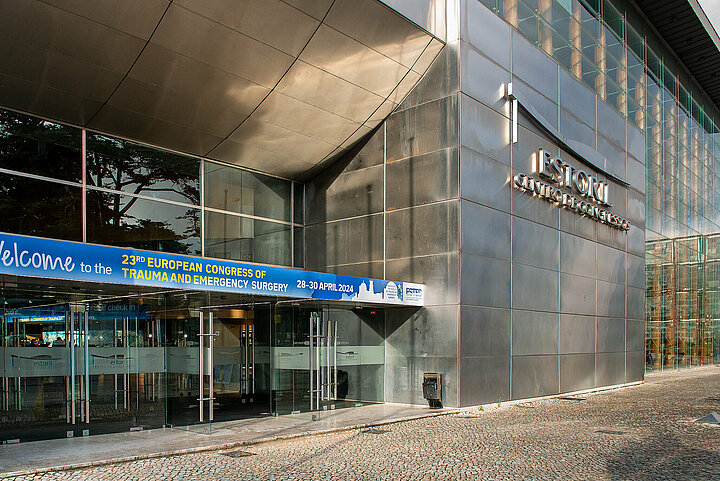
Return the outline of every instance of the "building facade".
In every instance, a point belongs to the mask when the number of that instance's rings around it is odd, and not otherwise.
[[[646,371],[719,362],[720,326],[716,296],[720,140],[717,136],[719,80],[705,65],[720,58],[717,36],[695,1],[673,1],[661,11],[650,2],[563,0],[481,0],[153,1],[107,5],[27,0],[0,4],[0,178],[0,279],[2,303],[2,385],[0,438],[12,442],[223,421],[247,417],[344,408],[379,402],[423,404],[423,374],[440,373],[442,405],[458,408],[640,382]]]

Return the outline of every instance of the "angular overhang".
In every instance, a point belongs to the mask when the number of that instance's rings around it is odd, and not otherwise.
[[[635,2],[662,38],[666,42],[708,95],[713,103],[720,108],[720,39],[704,12],[696,0],[635,0]]]
[[[421,78],[444,43],[376,0],[137,0],[88,2],[79,0],[22,0],[0,3],[0,105],[181,152],[215,159],[289,178],[299,178],[343,154],[384,119]]]

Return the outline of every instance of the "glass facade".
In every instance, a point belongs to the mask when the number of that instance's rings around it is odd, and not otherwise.
[[[256,173],[208,160],[179,154],[106,135],[64,125],[21,113],[0,109],[0,231],[11,233],[159,251],[248,261],[286,266],[303,267],[303,186],[284,179]]]
[[[137,288],[53,281],[9,282],[3,278],[0,287],[0,438],[4,442],[23,442],[32,440],[199,424],[210,430],[213,422],[268,415],[331,409],[383,401],[385,312],[379,309],[351,309],[310,301],[289,303],[259,298],[249,299],[239,295],[189,291],[154,292]]]
[[[718,324],[720,308],[714,301],[716,257],[714,253],[715,234],[719,232],[720,186],[720,139],[718,135],[719,113],[697,84],[627,2],[602,0],[481,0],[574,76],[596,92],[599,97],[645,133],[646,293],[646,370],[652,370],[717,362]],[[633,175],[628,159],[628,176]]]

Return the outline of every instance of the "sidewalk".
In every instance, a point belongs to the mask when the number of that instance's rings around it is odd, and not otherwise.
[[[0,446],[0,477],[43,471],[84,467],[119,462],[220,449],[312,434],[341,431],[457,412],[449,409],[433,410],[423,407],[387,404],[378,404],[352,408],[327,411],[213,423],[211,427],[204,425],[90,436],[80,438],[58,439]]]

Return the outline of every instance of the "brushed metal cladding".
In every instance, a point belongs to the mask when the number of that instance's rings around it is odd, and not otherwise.
[[[460,42],[461,54],[461,86],[464,93],[490,107],[504,114],[509,115],[508,103],[505,97],[506,84],[512,79],[510,73],[482,55],[464,42]]]
[[[546,97],[545,95],[534,88],[535,84],[531,83],[526,83],[513,76],[513,82],[514,88],[522,92],[523,97],[530,103],[539,114],[543,117],[544,121],[555,129],[558,129],[558,108],[557,101]],[[518,123],[527,127],[538,131],[537,122],[521,110],[518,119]]]
[[[556,229],[534,222],[512,216],[512,258],[514,263],[520,263],[557,271],[560,264],[560,250],[558,246],[560,238],[560,232]]]
[[[645,212],[646,206],[646,200],[645,196],[636,192],[632,190],[628,190],[627,211],[627,217],[633,224],[644,227],[646,214]]]
[[[645,297],[645,289],[627,286],[627,319],[645,319],[646,310]]]
[[[383,186],[383,166],[378,165],[359,170],[352,170],[336,176],[332,176],[315,180],[307,192],[308,200],[308,216],[307,223],[310,224],[381,212],[383,208],[382,190]]]
[[[572,314],[594,315],[596,312],[596,279],[568,274],[560,273],[560,312]]]
[[[460,357],[499,356],[507,357],[510,353],[510,314],[510,310],[506,309],[472,306],[463,305],[460,309]]]
[[[560,210],[559,225],[561,231],[585,238],[592,241],[595,241],[597,237],[596,228],[597,223],[583,216],[579,216],[574,212],[562,209]]]
[[[317,30],[299,57],[300,60],[314,66],[362,88],[386,98],[409,70],[409,68],[334,29],[323,24]],[[379,72],[383,73],[382,77],[377,76]]]
[[[624,154],[627,143],[626,140],[626,124],[625,119],[621,116],[605,102],[599,97],[597,97],[597,123],[598,133],[618,145]]]
[[[389,310],[387,314],[386,327],[386,332],[391,333],[388,338],[388,342],[396,352],[410,356],[433,357],[452,357],[457,355],[458,349],[458,326],[460,305],[448,305],[446,306],[431,306],[408,313],[405,309]]]
[[[549,57],[517,32],[512,30],[512,56],[513,74],[529,84],[549,99],[557,103],[558,99],[558,74],[559,66]]]
[[[517,263],[512,263],[512,305],[513,309],[525,309],[538,310],[552,312],[558,312],[559,308],[558,297],[558,276],[559,274],[557,270],[549,270]]]
[[[644,257],[637,256],[632,254],[627,254],[627,285],[634,287],[645,288],[646,284],[645,261]]]
[[[626,179],[626,153],[623,148],[599,133],[597,134],[597,151],[601,153],[606,159],[606,163],[605,167],[608,172],[622,179]]]
[[[560,354],[594,353],[596,346],[596,318],[592,316],[560,314],[559,327],[559,342],[558,349]]]
[[[457,200],[391,211],[386,214],[386,244],[385,253],[386,259],[428,255],[458,251],[459,245],[458,213],[459,207]],[[429,228],[429,226],[443,226],[443,228]]]
[[[635,189],[644,194],[646,190],[646,176],[645,165],[628,155],[626,168],[627,176],[627,180]]]
[[[463,252],[506,260],[510,260],[510,248],[511,232],[510,217],[505,213],[463,200],[461,204],[461,210],[460,217],[463,223],[463,228],[461,232],[460,250]]]
[[[386,260],[386,279],[401,279],[408,282],[422,283],[426,285],[425,306],[443,304],[460,303],[459,262],[459,252],[408,258]]]
[[[595,375],[595,355],[591,353],[589,354],[565,354],[559,356],[560,384],[560,392],[570,392],[588,389],[594,387]]]
[[[646,152],[646,143],[645,134],[630,122],[627,122],[627,150],[629,154],[642,163],[645,164]]]
[[[626,342],[625,351],[640,351],[644,350],[645,344],[645,320],[636,320],[628,319],[626,322]]]
[[[459,161],[458,148],[454,147],[416,156],[410,157],[389,163],[386,167],[387,184],[386,203],[388,210],[397,209],[450,199],[458,197]]]
[[[446,39],[446,4],[444,1],[430,0],[382,0],[382,2],[439,38]]]
[[[512,389],[511,393],[512,399],[520,399],[557,394],[559,391],[559,355],[535,355],[533,356],[512,356],[512,366],[511,377]]]
[[[625,318],[608,318],[599,316],[597,319],[597,352],[624,352],[626,341],[625,334]]]
[[[173,4],[194,12],[238,32],[294,57],[298,56],[320,23],[320,19],[326,14],[331,4],[331,0],[323,0],[317,1],[317,8],[313,9],[310,5],[310,1],[304,0],[305,8],[298,6],[293,7],[290,3],[278,0],[243,0],[244,9],[230,8],[225,0],[174,0]],[[226,52],[226,56],[238,52]]]
[[[398,110],[402,110],[431,101],[441,99],[459,91],[459,42],[449,44],[440,51],[436,51],[439,41],[433,39],[427,49],[421,56],[417,63],[429,61],[425,67],[426,72],[422,79],[407,96],[403,102],[399,105]],[[419,71],[416,63],[413,71]]]
[[[562,107],[560,110],[560,125],[559,129],[561,133],[570,139],[580,142],[589,146],[594,147],[596,143],[596,131],[578,119]]]
[[[606,386],[620,384],[625,382],[625,352],[619,352],[615,353],[596,353],[596,369],[595,386]]]
[[[388,8],[375,0],[356,0],[352,2],[336,2],[333,6],[324,20],[325,24],[367,46],[395,61],[409,68],[413,67],[418,59],[430,42],[430,38],[423,32],[397,14],[388,15]],[[368,22],[358,22],[358,18],[368,19]]]
[[[383,219],[381,214],[376,214],[308,226],[305,238],[307,245],[307,259],[308,267],[334,265],[380,260],[383,256]]]
[[[640,381],[644,379],[645,369],[645,361],[646,353],[644,349],[640,351],[626,352],[626,375],[625,382],[629,382]]]
[[[623,251],[599,244],[597,246],[597,275],[598,279],[621,284],[625,284],[626,280],[626,253]]]
[[[511,168],[506,165],[491,159],[466,147],[462,147],[460,151],[461,158],[460,163],[460,197],[507,213],[511,212],[510,197]]]
[[[596,94],[586,86],[573,77],[563,69],[559,70],[560,107],[566,110],[572,115],[587,126],[592,129],[596,126]],[[589,146],[594,144],[586,142]],[[571,136],[575,140],[582,140],[575,138]]]
[[[212,158],[295,179],[339,158],[383,121],[420,79],[443,46],[443,42],[377,0],[319,0],[307,1],[249,0],[237,3],[227,0],[131,1],[102,6],[72,2],[15,2],[0,5],[0,78],[3,82],[0,104],[13,108],[170,149]]]
[[[453,95],[398,111],[389,117],[386,125],[387,145],[387,158],[388,162],[456,146],[458,142],[457,115],[458,108],[456,95]],[[423,135],[416,135],[421,131]]]
[[[467,305],[510,308],[510,262],[461,252],[462,271],[463,275],[461,286],[461,304]]]
[[[609,226],[605,224],[597,223],[597,241],[602,244],[619,249],[624,250],[626,247],[628,236],[630,235],[627,231],[623,231]],[[639,230],[639,229],[631,227],[630,232],[634,230]]]
[[[199,61],[206,65],[229,73],[270,89],[274,87],[293,62],[295,57],[242,33],[173,3],[170,6],[151,39],[151,44],[163,47],[174,53]],[[159,74],[152,78],[162,78]],[[274,12],[266,12],[270,15]]]
[[[512,312],[512,356],[529,355],[535,355],[558,354],[559,314],[545,312],[529,311],[514,309]]]
[[[559,252],[560,258],[560,269],[562,272],[589,277],[595,277],[598,267],[600,255],[596,258],[597,245],[593,242],[578,236],[572,235],[564,232],[560,232],[560,248]]]
[[[462,145],[493,159],[509,165],[510,161],[510,126],[509,119],[462,93],[460,93],[460,137]]]
[[[627,252],[640,256],[645,256],[645,231],[644,224],[640,225],[632,225],[630,230],[627,235]]]
[[[476,1],[468,1],[466,15],[461,21],[461,38],[506,70],[510,70],[511,28],[507,23],[480,2]]]
[[[427,405],[427,401],[423,397],[422,388],[423,374],[427,372],[442,372],[442,401],[444,406],[458,406],[458,357],[414,357],[399,353],[393,349],[391,342],[386,342],[385,402]]]
[[[481,356],[479,357],[464,357],[460,359],[460,407],[476,406],[480,404],[487,404],[510,398],[510,356]]]
[[[321,21],[327,14],[334,0],[282,0],[282,1],[311,16]]]

